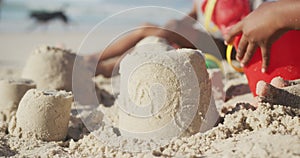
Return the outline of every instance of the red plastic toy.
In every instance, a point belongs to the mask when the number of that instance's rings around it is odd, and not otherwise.
[[[262,58],[260,49],[257,50],[252,58],[248,64],[244,68],[244,73],[246,74],[251,91],[256,97],[256,85],[258,81],[263,80],[268,83],[275,77],[280,76],[286,80],[300,79],[300,31],[289,31],[281,37],[272,45],[270,55],[270,64],[268,68],[266,73],[262,73],[261,70],[262,62]],[[241,36],[235,38],[234,45],[236,49]]]
[[[251,91],[256,97],[256,85],[258,81],[263,80],[268,83],[275,77],[280,76],[284,79],[288,80],[299,79],[300,77],[300,31],[289,31],[281,37],[273,44],[271,48],[270,59],[270,64],[268,68],[266,73],[261,73],[262,59],[260,48],[258,49],[248,64],[244,68],[244,73],[246,74]],[[211,20],[217,25],[220,30],[224,33],[226,29],[240,20],[245,16],[250,13],[250,8],[248,0],[217,0],[214,9]],[[236,49],[241,36],[241,35],[235,38],[234,45]],[[208,0],[205,0],[202,6],[202,11],[204,11]]]

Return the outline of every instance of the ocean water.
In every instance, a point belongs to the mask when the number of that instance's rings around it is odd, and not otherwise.
[[[188,13],[192,7],[192,0],[2,0],[0,12],[0,32],[19,32],[42,31],[87,31],[93,28],[96,24],[105,23],[105,28],[110,29],[127,26],[133,27],[145,22],[155,23],[153,24],[163,25],[168,19],[178,19],[185,15],[181,13]],[[29,18],[30,11],[39,10],[52,11],[59,10],[62,9],[70,19],[70,25],[64,25],[60,20],[55,20],[43,25],[35,23],[33,19]]]

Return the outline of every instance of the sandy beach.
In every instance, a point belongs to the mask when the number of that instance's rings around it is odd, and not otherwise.
[[[286,71],[285,75],[275,78],[277,82],[267,81],[252,81],[256,77],[261,79],[261,67],[244,67],[245,74],[235,71],[226,60],[221,60],[217,45],[210,35],[217,38],[236,22],[229,21],[231,26],[220,23],[234,16],[243,16],[239,20],[248,14],[252,8],[241,1],[240,6],[232,7],[231,1],[224,1],[224,6],[214,6],[213,1],[206,3],[207,7],[194,4],[193,11],[189,15],[198,20],[198,24],[185,18],[179,23],[171,19],[180,19],[192,10],[193,1],[177,0],[153,0],[149,1],[127,0],[98,0],[86,1],[70,0],[44,1],[0,0],[0,153],[0,157],[80,158],[85,157],[114,158],[144,158],[161,157],[188,158],[243,157],[254,158],[259,157],[300,158],[300,79],[291,81],[282,79],[289,75],[298,73],[286,65],[280,71]],[[122,57],[111,77],[105,73],[107,69],[98,71],[100,75],[95,76],[95,69],[110,65],[116,58],[100,63],[94,58],[83,58],[87,55],[104,50],[107,46],[121,37],[141,27],[147,26],[141,31],[134,32],[139,41],[127,54]],[[149,33],[157,36],[148,36],[148,29],[151,23],[188,35],[184,41],[160,30]],[[280,48],[278,52],[282,55],[275,64],[282,62],[287,52]],[[114,48],[116,55],[125,46],[119,43]],[[203,48],[199,50],[178,47],[189,47],[191,44]],[[210,34],[199,33],[199,29],[209,30]],[[234,13],[240,9],[248,13]],[[271,72],[277,68],[270,64]],[[223,52],[223,40],[219,40]],[[129,43],[136,40],[122,40]],[[239,65],[237,61],[233,60],[234,65]],[[260,66],[260,62],[255,62],[256,66]],[[299,48],[295,43],[293,49]],[[202,22],[206,27],[199,26]],[[215,30],[216,25],[221,31]],[[40,15],[47,15],[46,19]],[[220,16],[220,21],[216,16]]]
[[[118,76],[111,79],[98,76],[93,79],[100,91],[99,96],[101,99],[99,106],[83,105],[76,103],[70,104],[70,116],[67,128],[67,133],[65,139],[53,141],[47,137],[40,135],[40,137],[31,137],[21,133],[17,130],[18,126],[25,127],[26,123],[18,123],[15,119],[22,116],[15,111],[9,114],[12,118],[9,122],[1,112],[0,131],[0,156],[9,157],[201,157],[205,156],[210,157],[299,157],[300,141],[300,112],[299,108],[293,108],[282,105],[271,105],[267,103],[260,103],[257,109],[249,107],[231,110],[236,105],[244,104],[247,100],[251,100],[252,95],[247,87],[242,90],[238,88],[248,84],[245,76],[235,72],[225,64],[227,70],[224,76],[225,91],[231,87],[236,87],[236,93],[231,92],[234,96],[224,104],[220,101],[216,101],[220,114],[222,108],[226,105],[227,113],[221,122],[211,129],[204,133],[198,132],[190,136],[176,137],[170,140],[155,140],[133,138],[121,135],[118,128],[119,118],[118,113],[119,107],[115,101],[111,85],[112,81],[119,80]],[[1,52],[0,65],[0,78],[18,78],[22,76],[22,72],[29,56],[36,48],[42,44],[51,45],[57,45],[63,43],[66,48],[76,51],[80,44],[86,33],[74,33],[70,32],[60,33],[1,33],[0,40],[0,48]],[[102,34],[100,41],[98,39],[92,40],[95,43],[89,43],[89,47],[84,47],[79,54],[85,54],[103,49],[106,43],[110,41],[111,34]],[[24,109],[28,103],[24,101],[21,105]],[[45,137],[50,140],[40,140]],[[68,107],[63,108],[68,112]],[[31,131],[34,127],[27,129]],[[63,129],[57,127],[58,131]],[[26,122],[26,117],[22,117]],[[35,116],[37,119],[41,116]],[[61,118],[65,120],[69,118]]]
[[[62,45],[69,49],[75,50],[79,50],[80,46],[84,39],[87,35],[88,31],[77,32],[71,31],[70,32],[66,31],[67,32],[0,32],[0,38],[1,46],[0,44],[1,56],[0,62],[2,65],[9,64],[16,64],[19,66],[24,66],[26,60],[31,52],[37,47],[41,45],[45,45],[45,44],[53,46]],[[105,48],[105,45],[109,43],[111,39],[112,34],[108,32],[105,31],[101,32],[101,37],[95,38],[97,37],[90,37],[95,39],[89,41],[94,41],[94,43],[89,43],[89,47],[86,47],[79,52],[82,54],[87,54],[97,52]]]

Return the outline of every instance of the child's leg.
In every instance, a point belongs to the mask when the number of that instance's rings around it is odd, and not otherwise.
[[[147,36],[152,35],[156,35],[159,30],[161,29],[157,27],[158,26],[151,24],[147,23],[140,26],[142,27],[133,31],[121,38],[111,44],[105,48],[102,52],[91,55],[86,57],[88,61],[96,61],[94,60],[100,61],[119,56],[123,54],[131,48],[135,46],[139,41]]]
[[[152,24],[147,23],[142,25],[141,24],[141,28],[135,30],[126,35],[122,38],[116,41],[103,50],[102,52],[90,55],[84,57],[86,62],[90,65],[97,65],[96,74],[97,75],[102,74],[106,76],[107,77],[111,76],[112,71],[116,64],[117,64],[118,60],[120,60],[122,55],[135,46],[139,41],[148,36],[161,36],[165,35],[161,33],[163,29],[162,29],[157,26]],[[103,62],[105,61],[112,58],[117,58],[107,62]]]
[[[119,65],[118,65],[121,60],[123,56],[118,56],[113,58],[112,58],[102,61],[97,64],[96,73],[95,71],[96,75],[101,74],[105,77],[110,77],[116,74],[113,74],[119,72]]]

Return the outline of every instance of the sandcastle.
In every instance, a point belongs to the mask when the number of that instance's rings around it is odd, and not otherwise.
[[[144,38],[136,44],[133,50],[133,52],[139,52],[148,51],[146,52],[153,51],[163,51],[172,50],[173,48],[168,43],[166,39],[154,36],[149,36],[145,38]]]
[[[41,46],[32,53],[27,61],[22,73],[22,77],[25,78],[31,79],[35,81],[38,89],[51,90],[60,90],[73,91],[74,96],[76,101],[78,101],[83,104],[97,104],[94,84],[92,81],[92,73],[86,69],[83,60],[82,56],[79,56],[69,50],[67,50],[55,47],[45,46]]]
[[[42,90],[32,89],[27,92],[21,100],[16,114],[16,123],[15,128],[9,132],[16,134],[22,133],[23,136],[34,136],[39,139],[47,141],[57,141],[62,140],[66,137],[68,129],[68,122],[69,124],[71,106],[73,99],[72,93],[63,91],[53,91],[55,90],[48,91]]]
[[[214,123],[207,124],[204,118],[209,108],[211,96],[211,87],[206,68],[204,58],[200,51],[189,49],[181,49],[168,51],[163,46],[161,50],[151,51],[139,51],[126,55],[120,64],[121,85],[120,92],[117,102],[119,106],[119,127],[121,134],[138,138],[166,139],[181,135],[190,135],[199,132],[202,125],[212,127]],[[218,117],[217,111],[210,110],[212,117]]]
[[[28,90],[36,87],[35,83],[31,80],[26,79],[22,79],[18,78],[20,79],[0,79],[0,113],[1,111],[4,115],[5,116],[4,121],[9,121],[12,114],[13,113],[15,113],[18,107],[20,101],[23,96]]]

